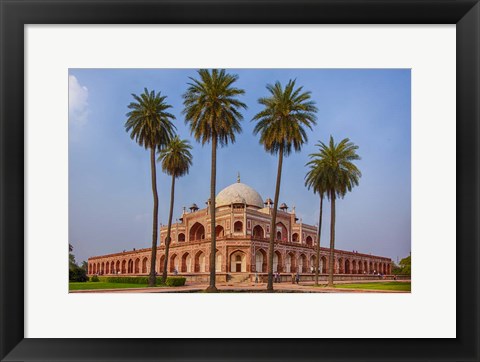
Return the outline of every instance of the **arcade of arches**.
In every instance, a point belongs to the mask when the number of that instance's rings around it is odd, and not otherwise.
[[[263,202],[259,194],[253,188],[238,182],[221,191],[216,198],[216,222],[215,233],[217,250],[215,259],[217,275],[226,280],[228,275],[240,273],[251,274],[267,272],[268,246],[272,208],[270,198]],[[182,274],[193,280],[207,280],[209,269],[211,234],[209,210],[208,206],[200,211],[194,203],[188,212],[184,210],[178,222],[172,225],[168,268],[168,272]],[[298,273],[304,275],[313,275],[315,264],[317,227],[304,223],[296,217],[295,208],[288,211],[287,205],[281,210],[277,210],[277,223],[274,231],[275,239],[275,246],[273,262],[273,270],[280,273]],[[88,274],[111,275],[147,275],[150,271],[151,248],[146,248],[88,258]],[[335,274],[391,274],[391,259],[363,253],[335,250],[334,269]],[[165,258],[166,226],[161,226],[156,261],[156,273],[162,273]],[[328,264],[329,248],[320,248],[320,256],[319,271],[323,274],[328,273]]]

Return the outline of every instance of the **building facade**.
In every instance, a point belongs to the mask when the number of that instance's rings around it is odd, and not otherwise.
[[[295,208],[288,212],[288,206],[283,203],[278,211],[275,230],[270,230],[273,202],[269,199],[264,201],[258,192],[239,180],[219,192],[216,198],[216,227],[214,231],[216,236],[216,273],[219,281],[242,281],[251,280],[255,274],[262,275],[267,273],[267,258],[269,239],[272,231],[275,235],[273,270],[287,276],[298,272],[304,279],[313,276],[316,256],[317,227],[303,223],[296,217]],[[169,274],[176,273],[187,276],[190,281],[207,281],[209,276],[209,264],[212,231],[210,227],[209,201],[207,207],[200,210],[194,203],[188,212],[184,209],[179,221],[172,225],[168,267]],[[88,258],[88,273],[104,275],[147,275],[150,271],[151,248],[147,248]],[[391,258],[340,250],[334,250],[334,274],[391,274]],[[162,274],[165,257],[165,242],[168,228],[164,225],[160,230],[160,244],[157,249],[156,272]],[[321,247],[320,252],[320,272],[324,274],[328,273],[329,249]]]

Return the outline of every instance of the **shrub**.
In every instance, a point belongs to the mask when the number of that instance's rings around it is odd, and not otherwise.
[[[92,276],[90,281],[93,282],[99,282],[99,279],[97,275],[94,275]]]
[[[106,280],[109,283],[115,283],[134,284],[148,284],[148,277],[107,277]],[[158,278],[157,281],[158,283]]]
[[[186,278],[184,277],[177,276],[173,276],[171,277],[167,277],[166,282],[165,284],[168,286],[184,286],[186,281]]]
[[[73,266],[69,271],[69,281],[72,282],[84,282],[88,281],[88,277],[85,270],[84,269],[77,266]]]

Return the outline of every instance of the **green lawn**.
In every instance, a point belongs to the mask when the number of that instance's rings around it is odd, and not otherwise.
[[[411,282],[403,282],[393,281],[391,282],[386,282],[364,283],[340,284],[336,284],[335,287],[338,288],[361,289],[382,290],[407,291],[411,291]]]
[[[107,289],[111,289],[132,288],[146,288],[148,284],[129,284],[119,283],[97,282],[69,282],[69,290],[88,290]]]

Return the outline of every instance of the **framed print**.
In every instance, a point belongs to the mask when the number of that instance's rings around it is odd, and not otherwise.
[[[269,2],[217,1],[17,1],[1,0],[1,124],[0,357],[2,361],[59,360],[425,360],[474,361],[479,359],[478,265],[479,129],[480,6],[477,1],[273,1]],[[254,122],[268,119],[259,107],[270,104],[266,95],[283,92],[282,84],[301,87],[296,94],[304,92],[301,121],[323,124],[323,134],[309,133],[309,145],[299,157],[285,153],[280,198],[273,187],[277,170],[276,146],[260,145]],[[236,147],[218,147],[218,157],[209,154],[211,144],[187,132],[199,109],[188,107],[200,81],[225,77],[239,88],[226,111],[234,120],[242,111],[245,140],[236,137]],[[188,138],[194,162],[187,179],[160,171],[167,153],[149,153],[146,139],[134,134],[138,119],[137,106],[148,96],[169,103],[161,121],[177,118],[177,133]],[[351,164],[350,184],[337,185],[325,199],[324,231],[319,232],[319,196],[305,187],[304,166],[319,147],[328,150],[328,133],[353,142],[348,144],[362,157],[360,182]],[[160,175],[160,218],[151,215],[153,174]],[[166,182],[176,181],[177,205],[168,221]],[[408,268],[408,292],[379,293],[378,285],[399,285]],[[211,160],[217,158],[217,185],[210,183]],[[189,290],[174,283],[197,283],[203,287]],[[383,244],[367,240],[373,232],[382,235]],[[77,261],[67,258],[66,244],[72,245]],[[317,274],[325,284],[321,294],[314,281]],[[337,247],[327,248],[327,239],[333,242],[337,224]],[[99,290],[75,290],[98,282]],[[120,284],[145,283],[144,289],[129,285],[121,291]],[[364,286],[347,291],[353,279]],[[358,206],[352,212],[349,190]],[[261,293],[271,287],[283,293]],[[344,288],[332,284],[346,278]],[[377,286],[366,291],[366,281]],[[136,243],[138,236],[151,242]],[[226,293],[202,293],[216,289]],[[370,230],[363,237],[357,230]]]

